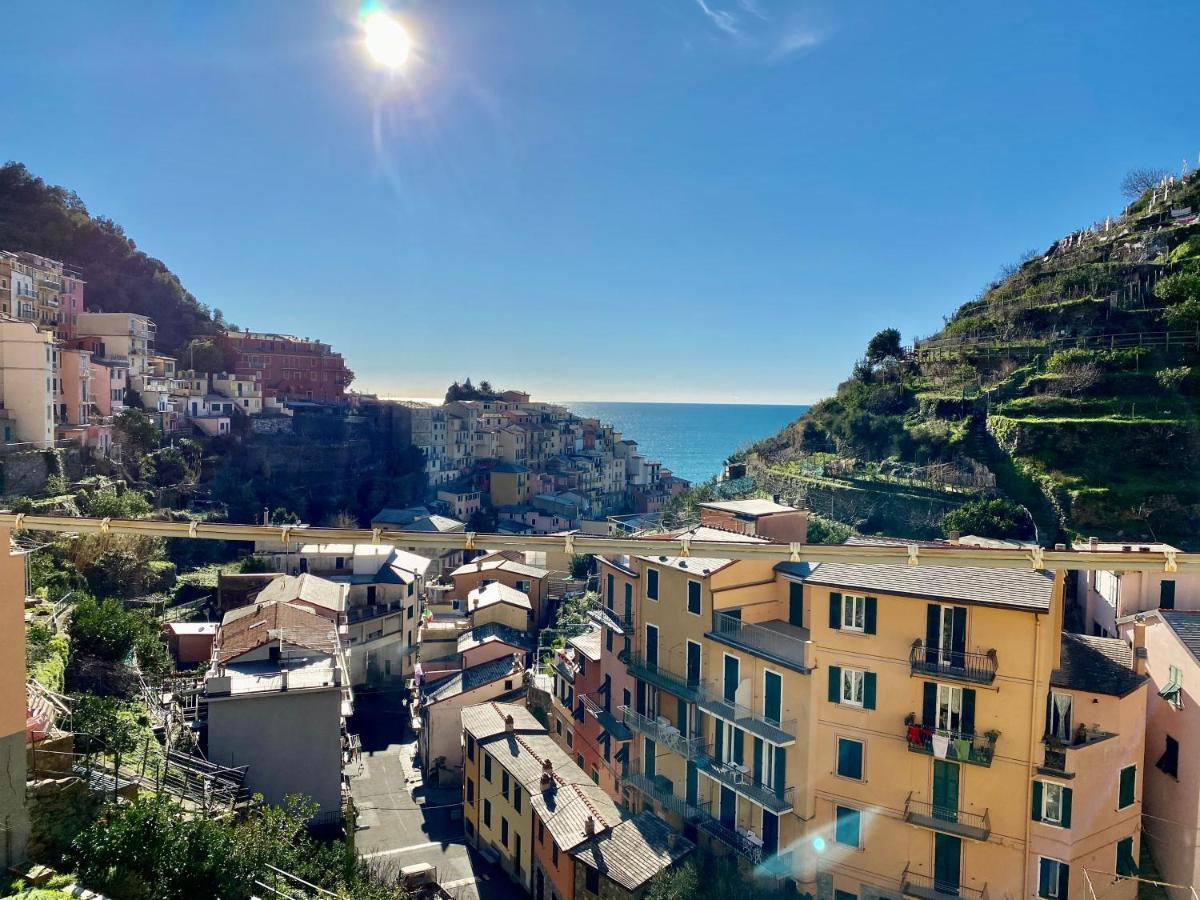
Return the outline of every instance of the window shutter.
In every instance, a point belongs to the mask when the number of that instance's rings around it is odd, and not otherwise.
[[[841,671],[840,667],[834,666],[830,666],[828,670],[829,675],[828,690],[828,698],[831,703],[839,703],[841,695]]]
[[[786,750],[782,747],[775,747],[774,787],[777,797],[782,798],[784,795],[786,787]]]
[[[1042,782],[1036,780],[1033,782],[1032,799],[1032,821],[1037,822],[1042,821],[1042,810],[1043,788]]]
[[[739,765],[744,765],[744,731],[740,728],[734,727],[733,732],[733,739],[732,756],[733,762]]]
[[[864,625],[864,632],[868,634],[876,634],[877,628],[877,598],[869,596],[865,598]]]
[[[940,635],[940,605],[935,603],[930,603],[927,607],[927,616],[925,642],[926,648],[934,648],[939,645]]]
[[[724,760],[723,749],[723,741],[725,730],[724,723],[718,720],[715,725],[714,734],[714,755],[719,762]]]
[[[1068,788],[1063,788],[1062,793],[1062,808],[1061,827],[1068,829],[1071,827],[1072,798],[1072,789]]]
[[[1052,872],[1054,865],[1052,861],[1045,859],[1041,859],[1039,865],[1039,885],[1038,896],[1043,898],[1051,896],[1051,882]]]
[[[936,693],[937,691],[936,684],[932,682],[924,682],[923,693],[922,718],[922,724],[928,727],[933,727],[936,722],[936,706],[937,702]]]
[[[755,783],[761,784],[762,780],[763,742],[760,737],[755,737],[753,743],[753,775]]]
[[[1065,863],[1059,863],[1058,868],[1058,897],[1063,898],[1069,897],[1069,865]]]
[[[841,615],[842,595],[838,592],[830,592],[829,625],[831,629],[838,630],[841,626]]]
[[[1119,793],[1119,808],[1125,808],[1131,805],[1135,802],[1136,770],[1136,766],[1129,766],[1122,769],[1120,774]]]
[[[962,693],[962,715],[961,730],[964,734],[975,735],[975,707],[976,693],[974,689],[964,689]]]
[[[872,672],[866,672],[864,675],[864,708],[871,710],[876,709],[876,674]]]

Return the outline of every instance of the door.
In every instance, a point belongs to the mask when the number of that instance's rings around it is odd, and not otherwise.
[[[692,686],[699,685],[701,672],[701,645],[691,641],[687,641],[687,668],[686,675],[688,685]]]
[[[725,786],[721,786],[720,791],[720,803],[719,816],[721,824],[728,828],[733,829],[736,827],[736,795],[733,790]]]
[[[723,693],[724,700],[728,703],[735,703],[740,674],[740,666],[738,657],[726,655],[724,659],[724,670]]]
[[[777,725],[781,722],[781,706],[782,686],[781,675],[767,670],[764,674],[764,717],[767,721]]]
[[[937,690],[936,722],[934,727],[938,730],[957,733],[961,730],[963,689],[957,685],[939,684]]]
[[[789,624],[799,627],[803,627],[803,607],[802,603],[803,591],[803,585],[796,583],[789,583]]]
[[[696,806],[698,798],[698,770],[695,764],[689,761],[686,766],[685,795],[686,802],[691,806]]]
[[[937,818],[951,822],[957,821],[957,811],[959,803],[959,780],[960,770],[958,764],[941,760],[934,760],[933,771],[933,815]]]
[[[1175,607],[1175,593],[1176,581],[1165,579],[1160,582],[1160,608],[1166,610],[1173,610]]]
[[[648,667],[652,668],[656,668],[658,663],[658,628],[651,624],[646,624],[646,662]]]
[[[764,858],[768,858],[778,853],[778,816],[764,809],[762,815],[762,826],[763,854]]]
[[[957,895],[960,886],[961,864],[961,839],[940,833],[934,833],[934,873],[935,889],[941,893]]]
[[[626,583],[624,593],[624,620],[628,628],[628,623],[632,622],[632,585]]]
[[[966,609],[961,607],[943,606],[941,612],[939,654],[943,666],[958,669],[965,668],[965,654]]]

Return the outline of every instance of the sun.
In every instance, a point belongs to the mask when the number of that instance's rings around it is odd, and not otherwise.
[[[408,34],[402,25],[395,17],[383,10],[377,10],[370,13],[364,21],[365,39],[366,49],[373,60],[383,67],[394,69],[400,67],[407,61],[411,47],[411,42]]]

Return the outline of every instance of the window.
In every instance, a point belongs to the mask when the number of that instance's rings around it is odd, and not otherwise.
[[[513,802],[514,808],[517,812],[521,812],[522,808],[522,794],[520,784],[513,786]]]
[[[605,651],[611,654],[613,651],[613,644],[614,640],[613,638],[614,632],[611,628],[605,629]]]
[[[610,573],[606,577],[606,602],[609,609],[613,608],[615,593],[615,582],[614,575]]]
[[[544,827],[544,823],[539,817],[538,822],[538,842],[544,845],[544,840],[545,834]]]
[[[861,814],[859,810],[847,807],[837,806],[835,810],[835,841],[840,844],[856,848],[860,847],[861,829]]]
[[[507,848],[509,835],[509,828],[507,819],[502,816],[501,819],[501,842],[503,846]]]
[[[506,770],[502,772],[502,778],[501,793],[506,800],[509,799],[510,779],[509,774]]]
[[[1170,736],[1166,736],[1165,741],[1165,748],[1164,752],[1156,764],[1157,768],[1169,775],[1178,779],[1178,768],[1179,746],[1178,741]]]
[[[1160,593],[1159,608],[1167,610],[1171,610],[1175,608],[1175,593],[1176,581],[1169,579],[1165,579],[1160,582]]]
[[[839,776],[858,780],[863,778],[863,761],[864,745],[862,741],[845,738],[837,738],[837,747],[836,771]]]
[[[1133,855],[1133,837],[1131,836],[1117,841],[1117,875],[1136,875],[1138,871],[1137,857]]]
[[[1067,743],[1071,741],[1072,712],[1073,700],[1070,694],[1058,692],[1051,692],[1048,702],[1047,717],[1047,735]]]
[[[863,706],[863,697],[864,673],[858,670],[848,669],[842,669],[842,681],[840,702],[845,705],[858,706]]]
[[[865,624],[865,597],[847,594],[842,597],[842,629],[853,631],[863,631]]]
[[[1069,866],[1061,861],[1042,857],[1039,862],[1039,880],[1038,897],[1053,900],[1064,900],[1068,897],[1069,881]]]
[[[1033,781],[1033,804],[1032,817],[1035,821],[1063,828],[1071,828],[1072,789],[1053,782]]]
[[[648,599],[656,601],[659,599],[659,574],[657,570],[653,569],[648,569],[646,575],[647,575],[646,586],[646,595]]]
[[[475,786],[473,780],[467,778],[466,785],[466,796],[468,804],[473,804],[475,799]]]
[[[483,824],[490,827],[491,823],[491,804],[489,799],[483,799]]]
[[[701,583],[696,581],[689,580],[687,588],[687,606],[688,612],[697,616],[701,615]]]
[[[585,867],[585,886],[587,891],[593,894],[599,894],[599,875],[598,871],[590,867]]]
[[[561,736],[563,732],[562,720],[556,718],[555,721],[556,734]]]
[[[484,779],[490,782],[492,781],[492,760],[491,756],[485,753],[483,758],[484,766]]]
[[[577,754],[576,759],[576,763],[582,770],[584,766],[584,758],[581,754]]]
[[[471,762],[475,761],[475,747],[476,743],[474,738],[472,735],[468,735],[466,739],[466,745],[467,757]]]
[[[568,749],[573,747],[573,731],[566,731],[566,742]]]
[[[1119,789],[1118,808],[1123,809],[1133,805],[1136,799],[1136,776],[1137,768],[1136,764],[1127,766],[1121,769],[1119,779]]]
[[[556,868],[559,863],[559,849],[556,843],[552,842],[552,863]]]

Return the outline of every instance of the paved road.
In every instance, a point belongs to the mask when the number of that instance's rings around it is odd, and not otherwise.
[[[439,880],[455,897],[467,900],[527,900],[527,894],[465,845],[461,819],[461,791],[427,789],[411,763],[416,743],[407,726],[407,715],[400,693],[356,694],[355,713],[349,728],[361,737],[363,766],[361,774],[352,774],[351,789],[358,814],[356,848],[361,855],[389,872],[414,863],[430,863],[438,867]]]

